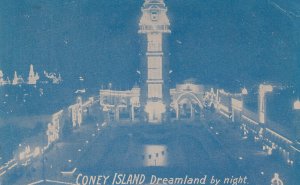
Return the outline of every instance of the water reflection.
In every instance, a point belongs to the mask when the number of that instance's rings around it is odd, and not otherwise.
[[[143,156],[143,165],[146,166],[167,166],[168,164],[168,159],[167,146],[163,145],[144,145]]]

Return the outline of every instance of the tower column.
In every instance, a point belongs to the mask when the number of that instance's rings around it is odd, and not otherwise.
[[[116,106],[115,111],[115,120],[118,121],[119,121],[120,116],[119,118],[120,111],[119,108],[120,110],[119,106]]]
[[[296,130],[296,138],[297,142],[299,142],[300,144],[300,101],[298,100],[296,101],[295,101],[293,106],[294,114],[294,123],[295,127],[294,127]]]
[[[132,104],[131,109],[131,120],[134,121],[135,120],[135,116],[134,107]]]
[[[169,102],[168,76],[165,75],[168,68],[166,65],[163,43],[163,39],[164,35],[171,32],[169,28],[170,24],[167,15],[167,9],[163,0],[146,0],[142,8],[142,16],[140,20],[139,27],[139,33],[146,35],[147,45],[147,50],[145,54],[145,61],[143,61],[141,66],[143,69],[141,70],[143,88],[141,90],[141,101],[142,109],[146,116],[146,120],[151,123],[161,123],[163,119],[167,113]]]
[[[180,107],[177,103],[176,108],[176,119],[178,120],[179,119],[179,115]]]
[[[192,102],[190,106],[190,112],[191,110],[190,115],[191,120],[195,119],[194,118],[194,108]]]

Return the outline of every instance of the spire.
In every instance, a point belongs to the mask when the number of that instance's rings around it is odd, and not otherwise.
[[[13,80],[12,85],[17,85],[19,80],[18,77],[17,73],[18,72],[14,71],[14,76]]]
[[[35,85],[37,81],[39,78],[39,76],[37,72],[35,75],[33,66],[31,63],[30,68],[28,80],[28,84],[30,84]]]

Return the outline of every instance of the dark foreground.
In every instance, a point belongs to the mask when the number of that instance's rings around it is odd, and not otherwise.
[[[106,184],[128,184],[135,182],[158,184],[228,184],[235,185],[240,184],[263,185],[269,185],[275,173],[279,173],[281,180],[286,184],[299,184],[298,168],[289,166],[278,158],[267,156],[252,139],[242,139],[238,126],[228,122],[216,116],[211,116],[204,120],[191,123],[178,123],[159,125],[139,125],[111,124],[103,127],[100,123],[87,124],[72,133],[52,147],[44,156],[27,166],[17,168],[6,176],[3,182],[10,184],[27,184],[45,179],[47,184],[66,183],[74,184],[78,183],[83,184],[103,184],[105,179]]]

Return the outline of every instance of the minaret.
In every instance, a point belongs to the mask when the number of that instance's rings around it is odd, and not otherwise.
[[[167,112],[170,102],[168,79],[169,66],[165,49],[165,43],[163,42],[166,38],[166,34],[172,33],[169,28],[170,24],[167,14],[167,9],[163,0],[145,0],[142,9],[142,16],[139,23],[139,34],[144,34],[147,42],[146,49],[146,53],[143,54],[143,59],[141,63],[141,96],[140,98],[142,110],[144,112],[143,119],[151,123],[159,123],[163,121],[167,116]]]
[[[19,79],[16,71],[14,71],[14,76],[13,80],[12,85],[17,85],[19,83]]]
[[[35,75],[34,71],[33,66],[31,63],[30,68],[28,79],[28,84],[33,85],[35,85],[37,81],[39,78],[39,77],[37,73]]]

